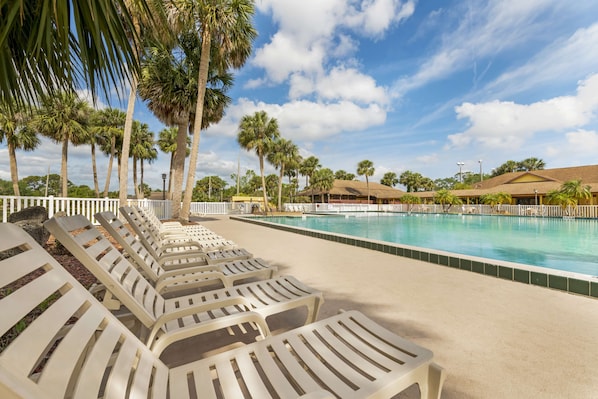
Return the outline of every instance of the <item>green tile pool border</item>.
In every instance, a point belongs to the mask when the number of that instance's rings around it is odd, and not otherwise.
[[[457,254],[446,254],[429,251],[425,248],[404,247],[396,244],[383,243],[376,241],[330,233],[266,222],[249,217],[230,216],[231,219],[243,222],[250,223],[294,233],[344,244],[382,252],[393,255],[424,261],[430,263],[485,275],[502,279],[561,291],[594,298],[598,298],[598,280],[590,278],[584,280],[583,275],[577,275],[573,277],[551,273],[549,268],[546,272],[540,271],[535,271],[510,265],[506,266],[490,260],[486,263],[483,258],[474,260],[462,257]]]

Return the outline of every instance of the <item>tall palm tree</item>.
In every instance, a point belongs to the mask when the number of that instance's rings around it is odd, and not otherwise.
[[[540,170],[544,169],[546,165],[544,161],[535,157],[531,157],[519,162],[519,169],[527,171]]]
[[[20,196],[18,181],[18,171],[16,155],[16,150],[19,149],[27,151],[32,151],[38,146],[40,141],[35,132],[27,126],[30,116],[28,113],[20,112],[12,112],[8,104],[0,102],[0,143],[6,141],[9,155],[10,171],[14,196]]]
[[[13,100],[18,108],[34,104],[41,96],[59,91],[71,91],[79,87],[88,87],[95,96],[99,84],[105,93],[111,92],[115,82],[123,80],[137,71],[135,44],[139,39],[135,34],[129,42],[127,33],[133,31],[133,22],[129,15],[126,0],[91,0],[86,2],[27,0],[2,1],[0,16],[0,71],[0,101]],[[138,8],[147,9],[146,0],[135,1]]]
[[[117,143],[122,142],[123,133],[126,115],[122,110],[109,107],[95,112],[91,120],[92,125],[90,131],[92,136],[96,136],[96,141],[100,146],[102,152],[109,156],[107,172],[103,194],[104,198],[108,196],[109,188],[110,184],[114,158],[117,153]]]
[[[267,156],[267,160],[280,171],[278,186],[278,202],[277,206],[279,211],[282,210],[282,190],[283,178],[286,172],[285,168],[297,158],[299,154],[298,146],[291,141],[283,138],[280,138],[274,142],[271,150]]]
[[[185,158],[187,154],[188,131],[195,107],[197,89],[196,73],[199,63],[196,49],[199,44],[195,36],[187,34],[180,34],[178,53],[173,53],[170,49],[163,47],[153,47],[144,61],[141,80],[138,88],[139,94],[147,103],[148,107],[158,119],[170,126],[174,125],[178,127],[176,138],[176,146],[172,161],[172,188],[171,193],[173,218],[182,218],[181,211],[181,204]],[[205,128],[211,123],[218,121],[223,115],[225,107],[231,100],[225,94],[232,84],[232,76],[226,72],[221,74],[215,73],[209,76],[210,87],[206,91],[202,122]],[[187,180],[194,181],[195,166],[193,166],[193,177],[188,175]],[[195,164],[189,161],[190,168]]]
[[[193,124],[193,141],[189,164],[189,172],[181,216],[183,220],[188,220],[194,180],[194,173],[198,155],[201,129],[205,126],[201,119],[205,116],[203,109],[207,86],[211,67],[216,67],[221,73],[230,68],[239,68],[243,66],[250,55],[252,43],[257,34],[252,24],[252,19],[254,12],[254,5],[252,0],[172,0],[174,7],[184,27],[195,27],[197,36],[201,39],[201,51],[197,82],[197,90],[195,116],[195,120]]]
[[[266,111],[259,111],[252,116],[246,115],[242,118],[239,126],[238,141],[241,147],[249,151],[254,150],[259,159],[260,171],[262,183],[264,206],[267,215],[268,203],[265,177],[264,174],[264,159],[270,151],[274,141],[280,137],[277,119],[267,117]]]
[[[68,174],[67,170],[68,154],[68,148],[69,142],[76,146],[87,142],[89,116],[91,115],[92,109],[86,101],[79,98],[75,92],[61,92],[53,95],[47,95],[42,98],[41,105],[33,119],[32,126],[43,135],[62,145],[61,174],[61,194],[64,198],[68,196]]]
[[[373,165],[373,162],[369,160],[363,160],[358,163],[357,168],[357,174],[360,175],[364,175],[366,179],[367,193],[367,203],[370,204],[370,200],[369,177],[374,175],[375,169]]]

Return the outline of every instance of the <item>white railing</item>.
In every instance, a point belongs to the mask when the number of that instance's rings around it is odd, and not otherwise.
[[[0,196],[0,207],[2,215],[2,222],[6,223],[10,214],[32,206],[43,206],[48,212],[48,217],[52,217],[58,213],[69,216],[77,214],[82,214],[95,223],[95,219],[93,215],[99,212],[110,211],[118,215],[119,199],[103,198],[99,199],[95,198],[71,198],[48,196],[50,197],[16,196]],[[190,212],[192,216],[205,215],[219,215],[231,213],[233,206],[231,203],[221,202],[211,202],[207,203],[193,202],[191,205]],[[163,219],[171,219],[171,201],[153,200],[144,199],[140,200],[130,199],[127,201],[129,205],[138,205],[152,209],[158,218]]]
[[[563,210],[560,206],[554,205],[498,205],[492,208],[490,205],[474,204],[469,205],[454,205],[448,208],[448,213],[459,214],[509,215],[540,217],[564,217],[587,218],[598,218],[598,205],[581,205]],[[442,205],[438,204],[382,204],[378,205],[370,204],[330,204],[326,203],[312,204],[295,204],[287,203],[284,207],[285,211],[293,212],[320,213],[376,212],[433,213],[444,213],[445,211]]]

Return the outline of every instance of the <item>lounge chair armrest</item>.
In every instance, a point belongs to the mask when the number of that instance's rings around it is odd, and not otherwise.
[[[180,340],[201,334],[206,332],[210,332],[247,323],[252,323],[256,325],[260,333],[260,336],[264,338],[270,336],[271,333],[264,317],[257,312],[248,311],[214,319],[201,323],[197,324],[192,327],[185,329],[181,329],[171,334],[160,335],[161,330],[156,323],[146,342],[147,346],[159,357],[161,352],[172,343]]]
[[[182,282],[189,281],[191,278],[190,274],[185,269],[185,274],[176,274],[172,275],[172,272],[169,272],[170,276],[164,277],[164,275],[161,275],[155,284],[155,288],[158,292],[162,293],[168,289],[171,285],[178,282]],[[219,271],[206,271],[205,273],[201,273],[201,277],[198,273],[197,277],[203,279],[220,280],[224,287],[229,287],[228,281],[224,275]]]

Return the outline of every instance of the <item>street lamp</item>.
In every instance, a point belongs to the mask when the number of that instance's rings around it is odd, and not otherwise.
[[[480,182],[484,181],[483,180],[482,167],[482,160],[477,161],[479,162],[480,166]]]
[[[163,196],[162,200],[164,200],[166,199],[165,194],[165,184],[167,175],[166,173],[162,173],[161,178],[162,176],[163,182],[163,193],[162,198]]]
[[[464,162],[457,162],[457,164],[459,167],[459,177],[461,184],[463,181],[462,172],[462,168],[464,164]]]

